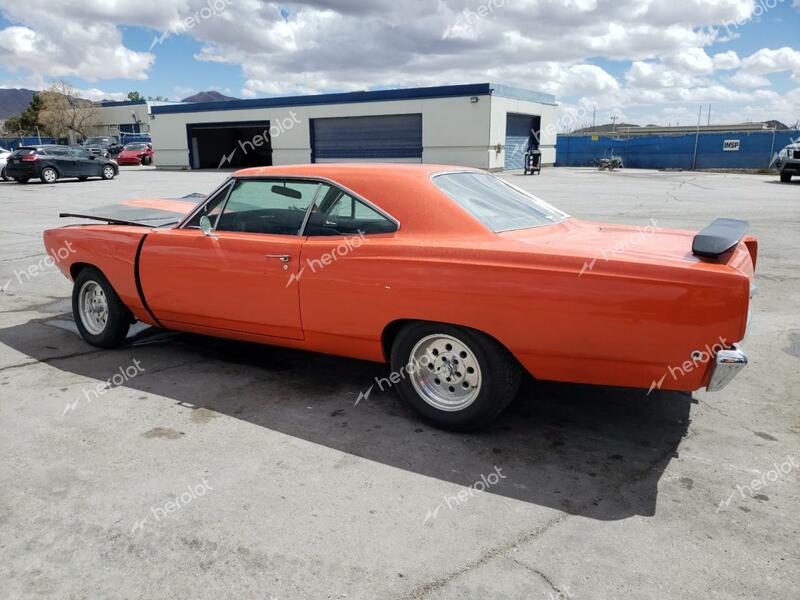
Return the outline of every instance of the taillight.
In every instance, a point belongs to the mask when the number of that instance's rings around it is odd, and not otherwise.
[[[30,161],[35,161],[39,159],[40,158],[37,154],[32,154],[21,157],[21,161],[29,162]]]

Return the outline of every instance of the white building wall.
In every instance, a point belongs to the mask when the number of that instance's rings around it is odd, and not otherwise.
[[[155,114],[149,125],[156,154],[155,165],[170,168],[189,168],[189,152],[187,136],[187,124],[221,123],[249,121],[269,121],[272,127],[273,165],[308,163],[311,159],[310,122],[315,118],[422,113],[423,162],[469,166],[500,171],[504,166],[506,115],[510,112],[541,116],[541,147],[543,164],[553,164],[555,160],[555,122],[556,106],[494,95],[481,95],[475,103],[467,96],[461,97],[269,108],[255,108],[164,114]]]
[[[119,135],[119,124],[130,124],[139,121],[141,132],[147,132],[150,125],[150,120],[147,104],[130,104],[132,105],[114,106],[101,106],[95,119],[92,133],[95,135]]]
[[[506,133],[506,117],[508,113],[516,113],[537,116],[541,117],[541,131],[539,147],[542,153],[542,165],[551,165],[555,163],[556,129],[555,125],[557,106],[530,101],[516,99],[493,95],[491,102],[491,124],[490,145],[493,149],[490,154],[488,168],[492,170],[503,170],[505,161],[505,152],[513,150],[504,148]],[[498,152],[494,149],[499,145],[503,148]]]
[[[477,103],[470,102],[470,97],[445,98],[270,108],[256,108],[233,110],[164,114],[156,114],[151,123],[151,132],[158,167],[189,168],[189,156],[186,125],[193,124],[269,120],[272,128],[273,165],[307,163],[311,161],[310,122],[314,118],[403,114],[422,114],[423,162],[467,165],[482,168],[488,168],[488,153],[490,96],[480,96]]]

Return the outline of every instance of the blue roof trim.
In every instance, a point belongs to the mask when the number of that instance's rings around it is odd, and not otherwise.
[[[132,101],[131,100],[125,101],[101,101],[100,105],[104,107],[114,107],[136,105],[140,105],[147,104],[147,101],[143,99]]]
[[[338,93],[237,100],[214,102],[184,103],[168,105],[151,106],[152,115],[264,108],[272,108],[385,101],[425,99],[452,97],[489,95],[495,93],[502,96],[551,104],[555,104],[555,98],[551,95],[489,83],[457,85]]]
[[[556,105],[556,100],[554,95],[501,84],[492,83],[490,85],[495,95],[513,99],[535,102],[545,104]]]

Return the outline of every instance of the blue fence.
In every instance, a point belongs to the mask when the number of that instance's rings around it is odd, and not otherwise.
[[[29,136],[27,137],[0,137],[0,147],[10,150],[13,150],[21,146],[43,144],[53,144],[58,142],[53,138],[47,137]]]
[[[594,166],[599,159],[614,154],[623,158],[625,167],[659,169],[669,168],[680,169],[692,169],[696,136],[697,140],[696,169],[733,168],[768,168],[777,152],[794,140],[800,139],[800,130],[775,131],[708,133],[675,135],[623,137],[598,136],[593,140],[591,135],[581,136],[559,135],[557,139],[556,156],[556,166]]]

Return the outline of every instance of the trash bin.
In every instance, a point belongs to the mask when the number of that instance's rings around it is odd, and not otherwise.
[[[541,151],[537,149],[538,150],[530,150],[524,154],[524,174],[540,174],[541,168]]]

